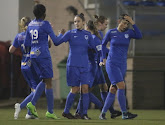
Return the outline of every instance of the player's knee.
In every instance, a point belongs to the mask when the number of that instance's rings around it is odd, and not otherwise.
[[[79,93],[80,89],[79,87],[72,87],[70,91],[70,92],[75,94],[78,93]]]
[[[107,92],[108,91],[108,87],[107,84],[100,84],[99,87],[102,93],[103,92]]]
[[[46,79],[43,79],[43,81],[46,85],[47,90],[48,89],[51,89],[52,87],[52,79],[50,78]]]
[[[83,94],[88,93],[88,85],[84,84],[86,85],[82,85],[81,87],[82,89],[82,93],[85,93]]]
[[[113,86],[110,87],[110,92],[114,94],[116,94],[117,88]]]
[[[125,89],[125,83],[124,82],[120,82],[116,84],[119,90],[120,89]]]

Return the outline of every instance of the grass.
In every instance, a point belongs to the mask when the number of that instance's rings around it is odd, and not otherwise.
[[[16,120],[13,119],[14,109],[10,108],[6,108],[4,109],[0,109],[0,125],[165,125],[165,111],[163,110],[133,110],[130,112],[137,113],[138,115],[138,117],[132,120],[122,120],[121,117],[115,118],[117,119],[111,119],[110,116],[109,111],[107,114],[107,120],[99,120],[98,117],[100,113],[100,111],[98,110],[90,110],[89,109],[88,114],[92,119],[93,120],[69,120],[65,118],[64,119],[61,115],[62,110],[55,110],[56,115],[62,118],[59,120],[46,119],[45,116],[46,109],[38,109],[37,111],[39,115],[39,119],[37,120],[27,120],[24,118],[26,113],[26,109],[23,109],[20,113],[19,118]],[[75,111],[71,110],[72,113]]]

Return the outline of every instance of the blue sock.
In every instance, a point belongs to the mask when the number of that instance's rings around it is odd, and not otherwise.
[[[28,102],[30,102],[34,94],[34,92],[32,92],[21,102],[20,107],[22,109],[26,106]]]
[[[103,106],[102,102],[92,93],[90,91],[89,95],[90,101],[94,103],[100,110]]]
[[[113,103],[115,98],[115,94],[109,92],[105,101],[104,106],[102,110],[102,113],[106,113],[107,111]]]
[[[64,113],[68,114],[71,107],[74,101],[75,95],[75,94],[70,92],[67,97],[66,104],[65,103]]]
[[[80,115],[80,108],[81,98],[80,96],[79,100],[76,111],[76,113],[79,113]]]
[[[40,97],[45,89],[45,83],[43,83],[42,81],[38,84],[33,97],[31,101],[32,104],[35,105],[36,105],[37,102]]]
[[[53,90],[54,89],[45,89],[45,92],[47,100],[47,104],[48,112],[52,114],[53,113],[54,103]]]
[[[27,113],[28,115],[32,115],[29,109],[28,108]]]
[[[101,92],[101,97],[104,103],[105,103],[105,102],[107,95],[108,92]],[[115,111],[113,107],[113,104],[112,104],[109,109],[110,113],[113,113]]]
[[[108,92],[100,92],[101,96],[103,102],[105,102],[107,95]]]
[[[125,93],[125,89],[118,89],[118,94],[117,92],[118,95],[117,96],[120,107],[122,112],[126,112],[127,111],[126,108],[126,100]]]
[[[83,98],[81,99],[83,99],[82,101],[83,105],[82,103],[83,107],[83,115],[86,114],[87,114],[87,112],[89,105],[89,93],[82,94]]]

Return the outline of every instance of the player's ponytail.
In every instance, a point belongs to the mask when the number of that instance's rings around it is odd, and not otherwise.
[[[81,21],[85,21],[85,18],[83,13],[81,13],[77,15],[74,17],[79,17],[83,20]]]
[[[94,22],[96,26],[99,22],[102,24],[106,21],[104,20],[107,20],[107,18],[103,16],[94,15],[95,22]]]
[[[22,31],[26,31],[27,28],[29,23],[30,23],[31,20],[30,17],[23,17],[20,21],[19,25],[21,30]]]
[[[94,34],[95,35],[101,40],[101,37],[93,21],[91,20],[89,20],[86,24],[89,30],[91,30]]]

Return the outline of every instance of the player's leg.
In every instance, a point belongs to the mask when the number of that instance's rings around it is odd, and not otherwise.
[[[107,111],[113,103],[115,99],[116,89],[114,89],[113,84],[114,86],[117,82],[118,84],[118,81],[123,81],[123,78],[120,72],[121,72],[119,68],[115,65],[111,64],[106,64],[106,70],[109,78],[111,82],[111,86],[106,99],[101,113],[99,117],[101,119],[106,119],[105,116],[105,115]]]
[[[79,87],[75,86],[76,87],[71,87],[71,91],[69,93],[67,97],[65,106],[64,111],[62,114],[62,116],[67,118],[70,119],[75,119],[75,117],[70,113],[70,109],[74,101],[74,100],[76,93],[80,92],[79,91]]]
[[[67,97],[65,106],[64,111],[62,114],[62,116],[63,116],[69,119],[75,119],[75,117],[70,113],[70,109],[74,101],[74,99],[77,92],[78,94],[79,90],[80,83],[79,81],[79,77],[80,73],[77,67],[75,67],[67,66],[67,85],[70,86],[71,86],[71,90],[68,95]]]

